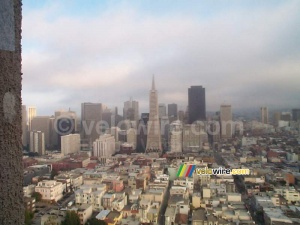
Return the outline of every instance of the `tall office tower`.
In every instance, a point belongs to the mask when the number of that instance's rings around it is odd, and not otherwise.
[[[155,85],[154,76],[152,82],[152,87],[150,91],[149,104],[150,111],[149,114],[149,119],[147,127],[147,141],[146,152],[162,152],[161,138],[160,127],[159,119],[158,104],[158,96],[157,92],[155,88]]]
[[[22,144],[23,146],[27,146],[28,141],[27,140],[28,131],[27,122],[27,112],[26,105],[22,105]]]
[[[99,129],[99,125],[101,125],[102,116],[102,104],[100,103],[82,103],[81,106],[81,118],[82,140],[86,143],[91,147],[93,142],[99,137],[101,133],[101,129]],[[98,127],[97,125],[98,122]]]
[[[125,102],[124,103],[123,114],[123,118],[126,119],[133,121],[138,121],[139,119],[139,105],[138,101],[133,101],[131,97],[130,100]]]
[[[46,149],[48,149],[51,147],[50,138],[50,132],[51,134],[50,127],[50,117],[48,116],[37,116],[33,118],[31,122],[31,130],[29,131],[40,131],[44,134],[45,144]]]
[[[166,105],[162,103],[160,104],[159,105],[159,117],[160,119],[165,116],[167,115],[166,106]]]
[[[115,154],[115,139],[113,135],[109,134],[102,134],[104,135],[100,135],[100,137],[93,142],[93,155],[97,157],[109,156],[107,157],[109,157]]]
[[[183,122],[185,118],[185,114],[183,110],[179,110],[178,113],[178,120],[182,121]]]
[[[202,151],[202,146],[201,139],[202,129],[205,129],[200,125],[202,124],[194,123],[192,124],[185,124],[183,127],[183,148],[183,152],[199,152],[201,149]]]
[[[189,120],[188,120],[190,125],[191,124],[194,122],[198,120],[202,120],[202,121],[206,120],[206,109],[205,92],[205,88],[204,88],[201,86],[191,86],[188,90],[188,109],[189,115],[188,113]]]
[[[268,109],[267,107],[262,107],[260,108],[261,118],[261,123],[266,124],[270,123],[269,122]]]
[[[292,119],[292,114],[289,112],[282,112],[281,115],[280,120],[290,122]]]
[[[168,104],[168,116],[171,124],[174,120],[175,122],[178,118],[177,104],[173,103],[172,104]]]
[[[30,144],[29,146],[30,152],[35,152],[39,154],[40,155],[44,155],[45,153],[45,142],[44,133],[40,131],[31,131],[30,134]]]
[[[67,135],[61,136],[61,152],[63,155],[67,155],[73,153],[79,153],[80,149],[80,134],[71,134]]]
[[[169,144],[169,148],[170,152],[182,152],[182,125],[181,121],[177,120],[170,124],[170,131]]]
[[[220,116],[221,134],[221,138],[226,139],[231,139],[232,137],[232,128],[233,130],[232,123],[232,112],[231,105],[221,105],[220,110]]]
[[[292,109],[292,120],[295,121],[299,121],[300,119],[300,109],[299,108],[297,109]]]
[[[129,128],[131,129],[127,130],[126,135],[127,133],[127,143],[131,144],[134,151],[136,149],[137,143],[137,130],[134,128]]]
[[[273,117],[273,121],[275,126],[277,127],[279,124],[279,122],[281,118],[281,112],[274,112]]]
[[[61,120],[59,119],[63,119],[65,123],[69,123],[65,125],[69,127],[73,130],[72,131],[68,131],[69,133],[73,133],[78,131],[77,124],[77,116],[75,111],[71,111],[70,108],[68,111],[62,110],[55,111],[55,118],[57,121],[55,122],[60,122]],[[61,128],[64,129],[64,128],[65,127]]]
[[[37,115],[36,107],[31,106],[29,107],[28,108],[28,127],[29,131],[33,130],[31,128],[31,122],[33,118]]]

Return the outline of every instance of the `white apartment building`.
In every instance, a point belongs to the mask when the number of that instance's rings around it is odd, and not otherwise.
[[[73,153],[78,153],[80,150],[80,134],[71,134],[67,135],[61,136],[61,153],[65,155],[67,155]]]
[[[92,205],[94,210],[97,209],[97,210],[102,209],[103,209],[102,204],[102,198],[106,191],[106,185],[104,184],[101,184],[97,185],[82,185],[79,189],[75,191],[75,200],[76,204],[80,205],[84,204],[88,204]]]
[[[93,152],[94,156],[98,157],[109,156],[113,156],[111,155],[115,154],[115,139],[113,135],[109,134],[103,134],[105,135],[100,135],[100,137],[94,141],[93,146]]]
[[[48,201],[56,201],[60,200],[63,196],[63,193],[65,186],[63,183],[52,180],[45,180],[40,182],[39,182],[35,188],[35,192],[39,192],[42,196],[42,199]]]

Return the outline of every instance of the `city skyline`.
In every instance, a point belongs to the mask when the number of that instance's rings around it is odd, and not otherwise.
[[[203,85],[206,89],[206,99],[207,111],[218,111],[220,104],[231,104],[233,108],[257,108],[265,105],[269,108],[293,108],[299,105],[299,62],[299,13],[300,3],[296,1],[234,1],[228,2],[200,1],[180,1],[170,4],[165,1],[155,3],[148,1],[141,3],[137,1],[92,1],[83,5],[81,1],[73,1],[69,3],[57,1],[35,1],[27,0],[23,5],[22,45],[23,49],[23,104],[37,106],[41,115],[47,114],[55,109],[69,107],[79,113],[81,102],[98,102],[121,108],[123,102],[131,96],[139,102],[141,112],[148,111],[147,85],[153,73],[158,81],[157,88],[160,93],[159,103],[176,103],[181,110],[186,108],[188,99],[186,90],[192,85]]]

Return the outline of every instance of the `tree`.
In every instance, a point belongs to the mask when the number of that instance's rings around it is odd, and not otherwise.
[[[38,192],[34,192],[32,195],[33,199],[34,197],[37,203],[38,202],[42,200],[42,195]]]
[[[58,172],[56,170],[52,169],[50,177],[51,180],[55,179],[53,178],[58,175]]]
[[[62,223],[62,225],[80,225],[80,219],[76,212],[74,211],[67,211],[65,219]]]
[[[33,213],[31,212],[27,209],[25,209],[25,225],[30,225],[33,217]]]
[[[97,218],[92,218],[88,220],[86,224],[87,225],[107,225],[107,223],[105,221],[96,219]]]

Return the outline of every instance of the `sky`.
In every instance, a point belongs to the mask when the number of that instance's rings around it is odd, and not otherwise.
[[[202,85],[206,90],[206,111],[218,111],[221,104],[231,104],[233,110],[264,107],[273,108],[300,108],[300,1],[294,0],[271,1],[251,0],[240,1],[216,0],[162,0],[158,1],[148,0],[129,0],[125,1],[107,0],[23,0],[22,56],[23,72],[23,105],[36,106],[38,115],[52,115],[55,110],[71,108],[80,114],[81,102],[99,102],[111,107],[117,106],[121,114],[124,102],[132,98],[140,103],[140,112],[149,112],[149,92],[154,74],[159,103],[177,103],[180,110],[185,110],[188,102],[188,88],[193,85]]]

